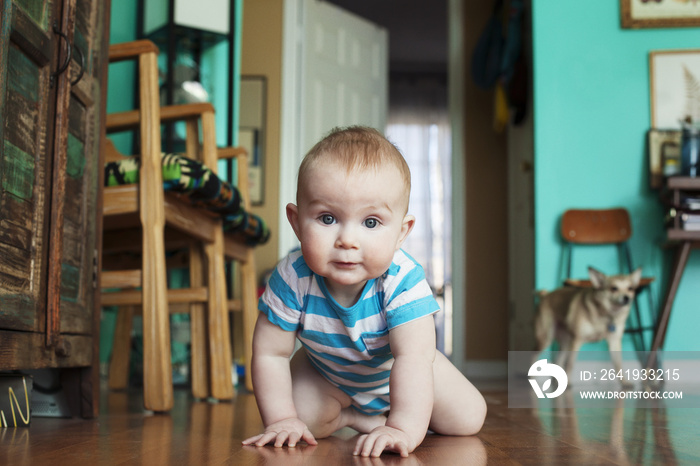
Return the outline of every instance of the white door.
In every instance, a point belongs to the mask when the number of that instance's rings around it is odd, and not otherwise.
[[[385,128],[388,103],[388,35],[386,30],[368,21],[331,4],[318,0],[286,0],[284,15],[284,53],[283,62],[280,195],[280,219],[279,256],[283,256],[298,244],[286,219],[285,205],[295,199],[297,169],[305,153],[320,139],[334,127],[360,124],[374,127],[383,132]]]

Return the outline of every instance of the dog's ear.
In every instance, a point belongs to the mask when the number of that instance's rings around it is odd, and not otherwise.
[[[638,267],[630,276],[633,283],[633,287],[636,288],[638,287],[641,279],[642,269],[641,267]]]
[[[594,288],[603,288],[606,277],[603,273],[594,268],[589,266],[588,269],[589,274],[589,278]]]

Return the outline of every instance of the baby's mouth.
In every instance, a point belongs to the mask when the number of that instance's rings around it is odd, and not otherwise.
[[[342,269],[349,269],[355,267],[357,264],[353,262],[336,261],[335,263],[334,261],[335,266]]]

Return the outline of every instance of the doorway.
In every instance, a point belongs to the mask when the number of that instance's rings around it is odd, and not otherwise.
[[[436,0],[428,5],[422,0],[329,0],[327,1],[385,28],[389,36],[389,100],[385,133],[406,158],[412,174],[412,186],[409,212],[416,217],[416,225],[404,245],[404,249],[424,267],[428,281],[443,311],[436,316],[438,349],[448,356],[453,353],[452,274],[452,142],[452,135],[448,105],[448,0]]]
[[[436,314],[437,340],[438,349],[449,357],[452,353],[452,314],[451,285],[452,281],[451,177],[451,133],[447,105],[447,89],[445,80],[433,77],[395,77],[390,82],[390,98],[386,136],[399,148],[411,169],[412,181],[409,213],[416,217],[415,227],[402,247],[424,267],[427,279],[443,312]]]

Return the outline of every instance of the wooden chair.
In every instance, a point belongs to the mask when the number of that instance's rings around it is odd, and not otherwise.
[[[110,46],[110,62],[134,59],[138,61],[139,109],[107,116],[107,133],[137,129],[140,141],[140,164],[138,184],[104,188],[104,209],[103,268],[101,283],[103,290],[118,288],[122,291],[102,293],[102,306],[121,306],[112,364],[117,373],[125,374],[124,347],[128,340],[131,317],[136,307],[140,307],[143,315],[144,369],[144,407],[156,411],[166,411],[172,408],[173,400],[169,316],[169,305],[175,303],[191,303],[193,395],[202,398],[209,396],[225,400],[233,397],[231,378],[231,353],[224,267],[224,237],[221,219],[211,212],[195,207],[187,200],[175,194],[164,192],[161,167],[161,123],[183,119],[186,123],[188,139],[187,152],[191,158],[196,158],[215,171],[218,160],[215,135],[214,110],[210,104],[200,104],[160,107],[158,86],[157,47],[148,40]],[[177,241],[190,246],[190,289],[167,290],[166,242]],[[119,262],[129,266],[127,252],[134,250],[140,255],[137,269],[115,270]],[[111,145],[106,158],[111,161],[119,157]],[[116,253],[117,261],[110,260],[110,253]],[[202,125],[200,149],[198,125]]]
[[[227,262],[231,261],[239,267],[235,274],[238,279],[239,286],[237,296],[232,298],[227,301],[228,312],[241,314],[242,327],[240,333],[243,340],[243,353],[246,374],[251,374],[252,347],[252,339],[258,312],[257,282],[254,255],[254,247],[248,244],[246,237],[236,231],[224,232],[224,257]],[[241,194],[244,211],[249,212],[251,207],[248,174],[248,153],[243,147],[228,147],[218,149],[219,160],[233,160],[236,164],[236,188]],[[180,268],[191,262],[193,254],[189,248],[172,267]],[[247,390],[253,391],[252,377],[246,376],[245,381]],[[112,386],[122,388],[126,386],[125,376],[120,375],[118,384]],[[197,274],[190,264],[190,284]],[[232,296],[234,293],[234,287],[229,286]],[[172,246],[178,246],[172,242],[167,242]]]
[[[612,209],[571,209],[564,212],[561,221],[561,235],[564,242],[564,247],[562,255],[563,283],[568,286],[592,287],[590,280],[572,278],[572,262],[573,250],[575,246],[596,245],[612,245],[616,247],[618,252],[618,258],[621,264],[621,273],[631,273],[633,269],[631,253],[628,242],[632,234],[632,228],[629,213],[625,208],[614,208]],[[651,297],[649,286],[655,279],[654,277],[643,277],[640,282],[639,288],[633,304],[636,322],[632,323],[628,322],[625,332],[635,335],[635,345],[638,350],[645,351],[647,347],[644,340],[643,331],[653,331],[656,317]],[[651,324],[646,326],[642,324],[642,320],[636,298],[645,290],[648,296]]]

